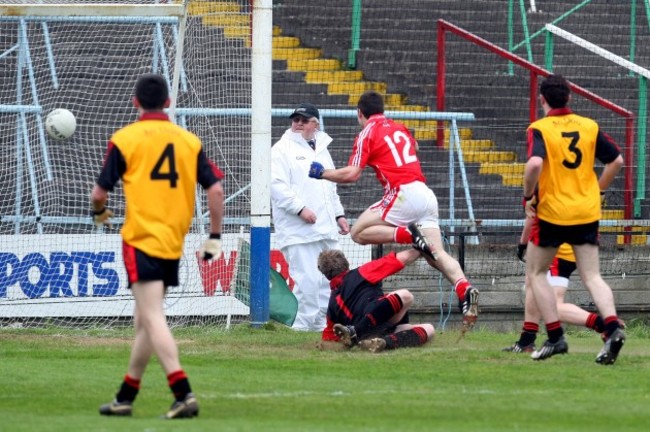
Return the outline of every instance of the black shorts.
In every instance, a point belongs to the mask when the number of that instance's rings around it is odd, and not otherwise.
[[[571,274],[575,271],[577,267],[575,262],[570,261],[555,257],[549,269],[551,276],[556,276],[565,278],[569,279]]]
[[[540,247],[551,247],[558,248],[563,243],[574,245],[590,244],[599,245],[599,236],[598,231],[599,225],[598,221],[586,224],[565,226],[553,224],[536,218],[531,233],[530,241]]]
[[[394,333],[397,326],[403,324],[409,324],[409,315],[408,310],[399,322],[395,324],[385,323],[376,327],[367,337],[380,337],[388,335]],[[384,299],[385,295],[371,302],[367,303],[362,314],[356,315],[362,317],[368,313],[373,310],[377,302]]]
[[[141,251],[123,242],[123,257],[130,288],[133,283],[140,282],[155,281],[162,280],[165,287],[172,286],[178,286],[178,272],[180,259],[164,259],[152,257]]]

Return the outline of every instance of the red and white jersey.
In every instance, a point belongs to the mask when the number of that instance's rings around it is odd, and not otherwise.
[[[406,184],[416,181],[426,182],[421,166],[416,154],[416,141],[405,126],[387,118],[382,114],[371,115],[363,129],[355,140],[352,154],[347,165],[363,168],[369,166],[373,168],[378,179],[384,188],[384,196],[394,195],[399,189],[400,185]]]

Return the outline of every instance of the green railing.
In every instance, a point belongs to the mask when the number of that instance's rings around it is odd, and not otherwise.
[[[524,40],[515,45],[514,42],[514,4],[515,0],[508,0],[508,31],[509,51],[513,53],[524,45],[527,51],[527,58],[529,62],[536,63],[533,61],[532,54],[531,41],[545,32],[543,27],[531,35],[530,36],[527,22],[526,13],[525,0],[519,0],[519,6],[522,19],[522,23],[524,35]],[[555,25],[578,10],[590,3],[593,0],[585,0],[550,22]],[[514,73],[513,64],[509,63],[509,72],[511,75]]]
[[[361,22],[361,0],[353,0],[352,19],[351,27],[352,31],[351,38],[351,47],[348,53],[348,63],[347,65],[349,69],[356,69],[356,55],[360,48]]]
[[[522,22],[524,36],[524,40],[515,45],[514,42],[514,4],[515,0],[508,0],[508,47],[510,52],[514,52],[523,46],[527,47],[527,60],[533,62],[531,46],[531,41],[545,32],[544,28],[539,29],[530,36],[529,31],[526,14],[525,0],[519,0],[519,6]],[[637,0],[630,0],[631,7],[630,18],[630,38],[629,61],[634,62],[636,56],[637,34]],[[549,23],[555,25],[574,13],[591,3],[594,0],[584,0]],[[650,0],[642,0],[644,3],[648,27],[650,30]],[[509,73],[513,74],[513,66],[510,62],[509,69]],[[630,75],[634,74],[630,71]]]

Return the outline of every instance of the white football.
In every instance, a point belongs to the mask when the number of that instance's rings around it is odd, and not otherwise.
[[[59,108],[50,112],[46,117],[45,126],[47,132],[50,137],[54,139],[61,140],[69,138],[74,132],[76,128],[76,118],[68,109]]]

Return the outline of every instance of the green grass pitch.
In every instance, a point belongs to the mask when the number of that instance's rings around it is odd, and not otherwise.
[[[294,332],[277,324],[254,329],[242,324],[229,331],[201,328],[175,329],[183,364],[200,404],[200,416],[194,419],[166,421],[159,418],[173,401],[162,370],[155,361],[150,364],[131,418],[109,418],[98,415],[98,406],[112,399],[126,371],[132,332],[124,329],[93,331],[0,329],[0,430],[13,431],[464,431],[645,431],[650,423],[650,340],[646,326],[631,324],[625,346],[615,366],[600,366],[593,361],[602,344],[597,334],[575,331],[569,333],[570,354],[534,363],[528,355],[500,352],[517,338],[517,334],[494,333],[478,327],[457,344],[458,332],[452,331],[437,334],[433,342],[423,347],[374,354],[358,351],[322,352],[315,349],[319,334]]]

